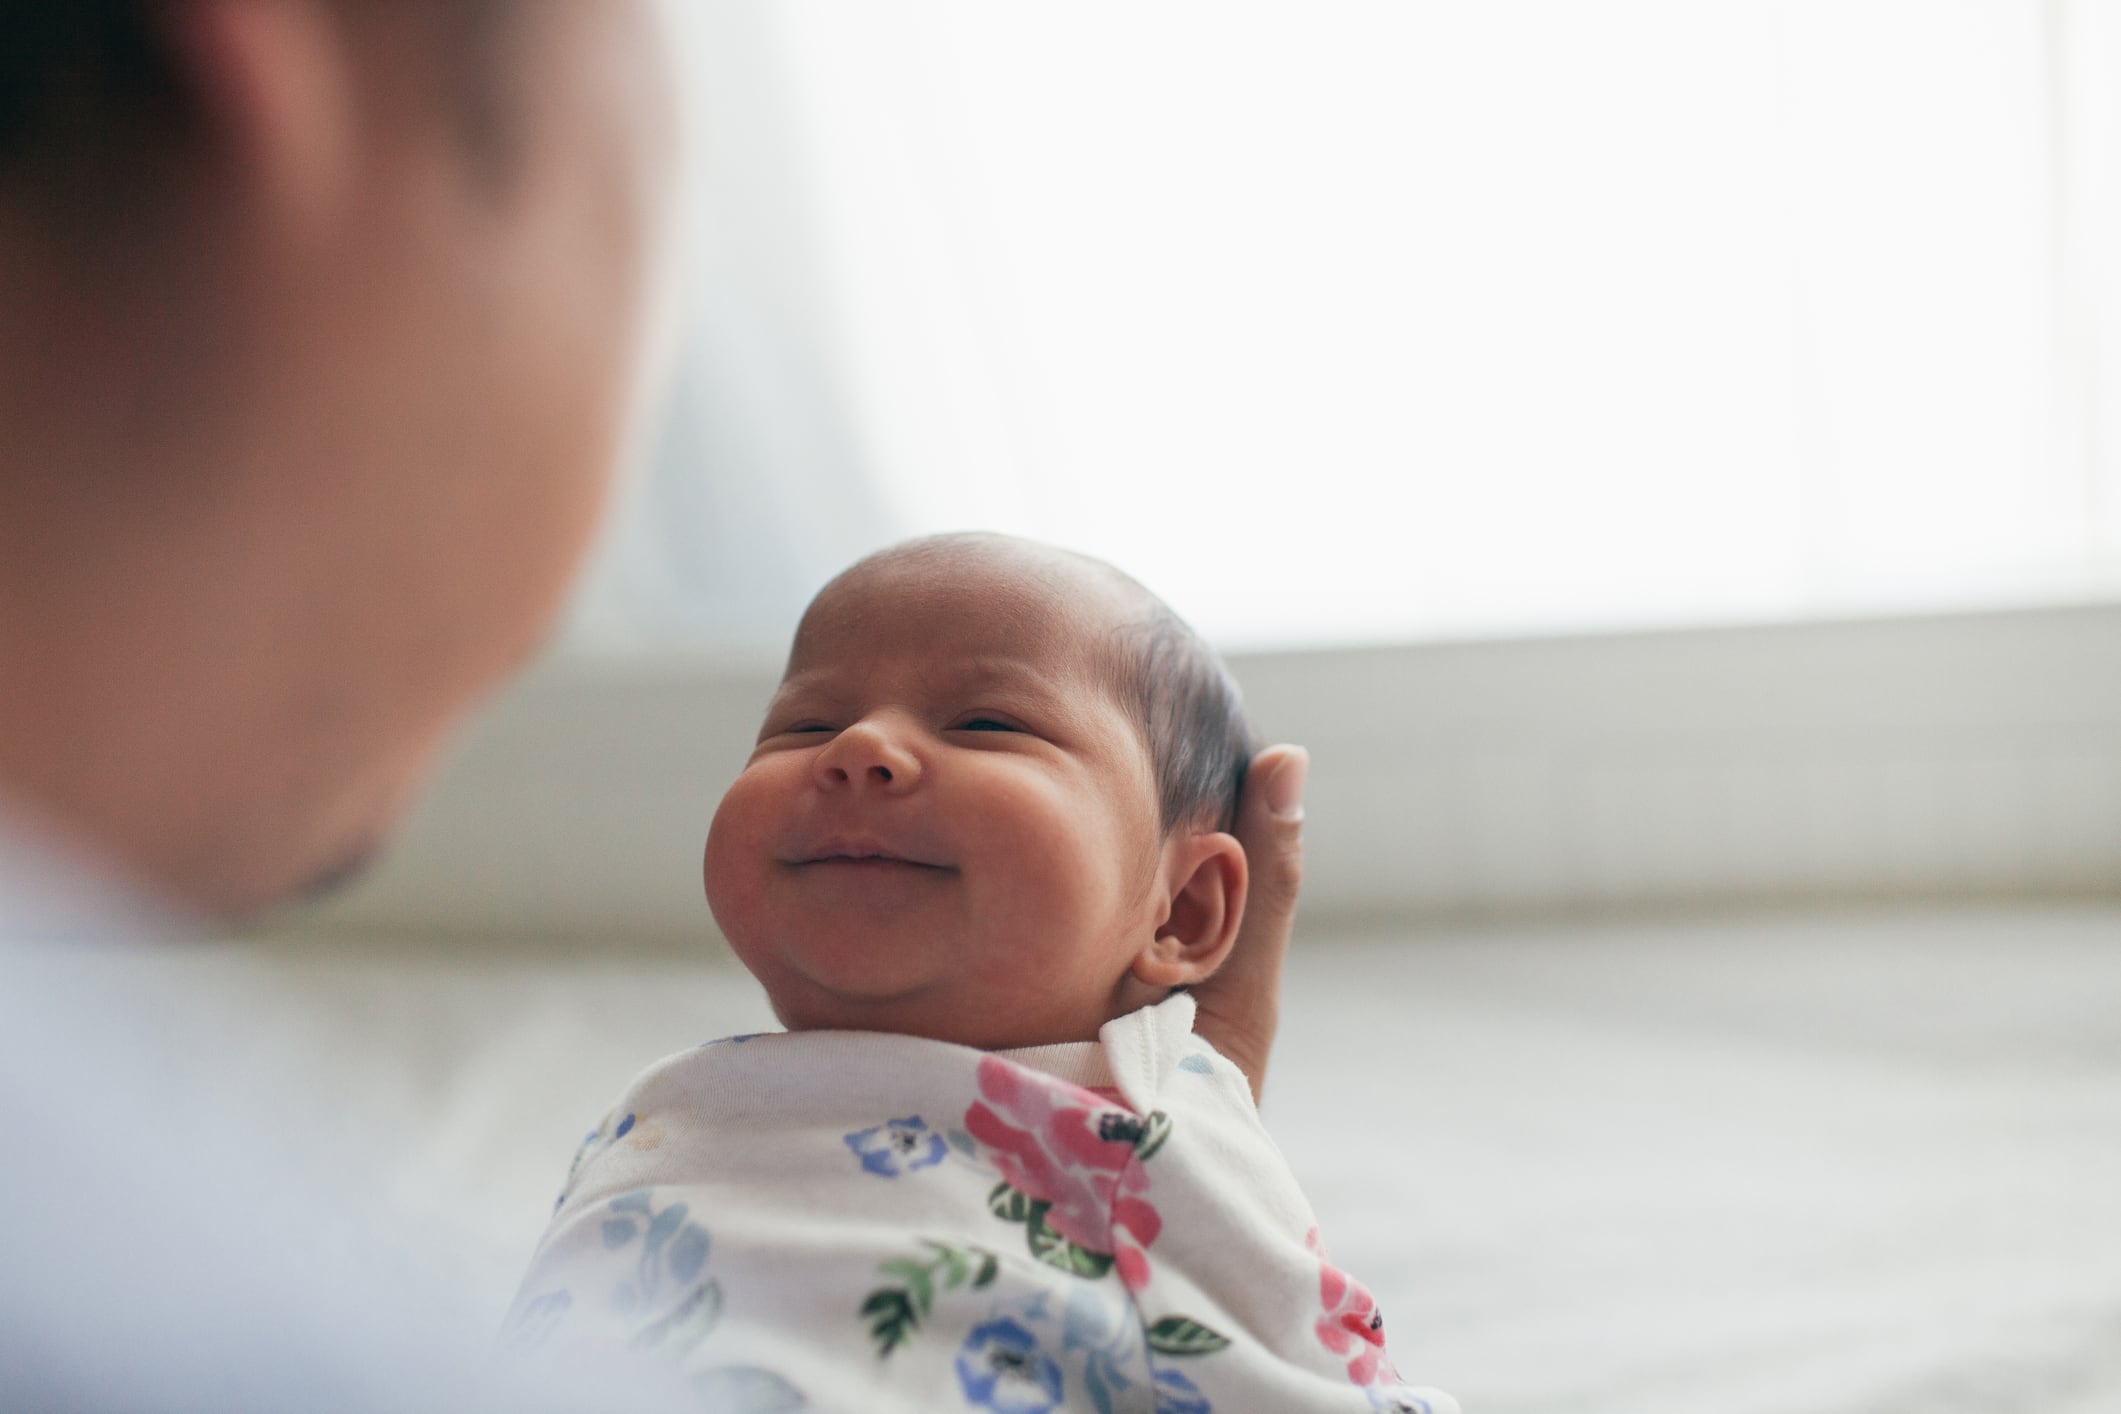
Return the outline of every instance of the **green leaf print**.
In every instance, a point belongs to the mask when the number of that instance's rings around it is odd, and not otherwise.
[[[1164,1112],[1154,1111],[1144,1118],[1142,1135],[1135,1142],[1135,1154],[1137,1159],[1145,1162],[1161,1148],[1172,1131],[1173,1123]]]
[[[997,1217],[1010,1222],[1023,1222],[1028,1221],[1034,1202],[1006,1181],[996,1186],[989,1195],[988,1204],[990,1211]]]
[[[879,1269],[884,1275],[898,1278],[908,1290],[917,1309],[924,1314],[932,1308],[934,1299],[934,1282],[928,1267],[907,1259],[896,1259],[882,1262]]]
[[[936,1255],[927,1262],[902,1257],[881,1262],[878,1272],[901,1283],[872,1291],[860,1309],[882,1358],[907,1342],[933,1308],[939,1290],[953,1290],[969,1282],[975,1290],[993,1282],[1000,1268],[997,1256],[980,1248],[956,1246],[925,1238],[922,1244]]]
[[[883,1288],[872,1293],[861,1307],[860,1314],[869,1320],[871,1337],[877,1344],[880,1357],[886,1357],[909,1340],[920,1321],[910,1296],[905,1291],[893,1288]]]
[[[1222,1350],[1230,1344],[1229,1339],[1202,1323],[1187,1317],[1172,1315],[1158,1320],[1147,1331],[1147,1343],[1152,1350],[1160,1354],[1177,1357],[1207,1355]]]
[[[1029,1250],[1038,1260],[1068,1273],[1088,1279],[1099,1279],[1112,1267],[1113,1259],[1110,1255],[1097,1253],[1079,1246],[1061,1235],[1046,1223],[1045,1215],[1050,1205],[1042,1201],[1033,1203],[1026,1221]]]
[[[953,1288],[963,1283],[970,1270],[966,1255],[946,1245],[923,1239],[925,1244],[937,1253],[937,1261],[942,1264],[942,1278],[946,1287]]]

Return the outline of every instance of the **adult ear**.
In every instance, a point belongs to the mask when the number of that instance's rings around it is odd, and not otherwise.
[[[1162,990],[1197,983],[1213,975],[1229,955],[1242,919],[1248,885],[1248,869],[1244,849],[1232,835],[1220,832],[1176,833],[1165,845],[1162,877],[1170,898],[1164,918],[1133,964],[1132,977],[1144,984]]]
[[[361,89],[362,55],[344,8],[314,0],[187,0],[153,7],[173,81],[196,125],[196,139],[260,208],[252,216],[312,231],[333,225],[356,178],[364,112],[378,106],[375,95],[364,105]]]

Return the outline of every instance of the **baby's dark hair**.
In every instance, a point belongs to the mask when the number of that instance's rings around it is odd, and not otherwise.
[[[1259,745],[1236,682],[1212,647],[1158,596],[1110,564],[1093,557],[1028,540],[982,532],[938,534],[904,542],[871,555],[839,577],[837,584],[870,567],[888,564],[936,564],[984,555],[1011,557],[1061,595],[1080,594],[1080,583],[1071,581],[1062,564],[1089,571],[1116,586],[1128,605],[1106,635],[1102,665],[1108,689],[1136,726],[1148,750],[1159,799],[1160,828],[1165,835],[1182,826],[1232,829],[1245,773]]]
[[[1114,629],[1110,669],[1117,694],[1135,720],[1148,747],[1159,796],[1161,829],[1167,834],[1183,825],[1209,824],[1222,831],[1233,828],[1244,776],[1259,743],[1235,679],[1205,640],[1157,596],[1111,567],[1092,561],[1130,585],[1139,595],[1143,617]]]

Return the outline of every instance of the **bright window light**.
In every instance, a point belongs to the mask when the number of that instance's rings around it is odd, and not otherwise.
[[[1226,645],[1305,644],[1778,618],[2109,595],[2121,580],[2121,388],[2101,336],[2119,326],[2121,148],[2107,91],[2121,75],[2121,29],[2095,0],[1730,0],[1100,4],[786,0],[726,11],[698,69],[707,115],[694,343],[653,468],[615,531],[577,623],[584,641],[770,640],[820,581],[861,550],[925,530],[992,525],[1100,553],[1139,575]]]

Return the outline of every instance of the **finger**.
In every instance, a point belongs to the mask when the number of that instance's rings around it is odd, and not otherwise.
[[[1302,798],[1309,756],[1301,747],[1278,745],[1262,750],[1251,763],[1239,804],[1235,831],[1246,852],[1251,881],[1247,906],[1236,945],[1219,973],[1195,989],[1198,1031],[1246,1074],[1256,1101],[1262,1092],[1267,1061],[1278,1025],[1280,981],[1302,874]]]
[[[1284,948],[1302,881],[1303,794],[1309,766],[1308,752],[1300,746],[1280,745],[1267,747],[1254,758],[1241,801],[1236,833],[1245,849],[1250,878],[1250,893],[1242,940],[1250,942],[1254,934],[1274,940],[1276,953]]]

